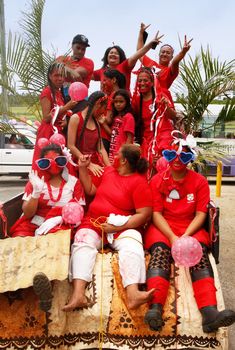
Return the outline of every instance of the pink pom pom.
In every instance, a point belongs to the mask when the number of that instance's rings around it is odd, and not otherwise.
[[[48,145],[49,144],[49,140],[45,138],[40,138],[37,143],[38,143],[38,147],[41,149]]]
[[[88,89],[86,85],[80,82],[75,82],[71,84],[68,91],[69,95],[73,101],[81,101],[85,99],[88,95]]]
[[[164,157],[162,157],[158,159],[156,165],[156,169],[158,173],[160,173],[164,171],[168,168],[169,165],[167,161]]]
[[[65,146],[66,141],[63,135],[56,133],[52,135],[49,140],[50,140],[50,144],[51,143],[57,144],[61,146]]]
[[[188,236],[184,236],[174,241],[174,242],[171,249],[172,256],[176,264],[186,267],[196,266],[195,265],[201,260],[202,256],[202,248],[200,244],[194,237]]]
[[[62,217],[65,223],[67,224],[79,226],[83,218],[84,214],[84,210],[82,206],[76,202],[69,202],[63,207],[62,212]]]

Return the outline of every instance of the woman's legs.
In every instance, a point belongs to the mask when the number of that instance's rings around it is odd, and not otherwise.
[[[148,266],[147,277],[147,289],[156,288],[152,299],[150,302],[150,307],[149,311],[145,314],[145,323],[149,324],[150,329],[158,331],[162,328],[163,324],[162,315],[162,310],[166,300],[168,292],[170,281],[169,283],[170,277],[171,264],[172,260],[170,247],[165,243],[161,242],[157,242],[151,246],[150,251],[151,256],[150,261]]]
[[[137,231],[133,229],[129,229],[120,234],[120,236],[115,240],[113,244],[113,248],[119,251],[119,265],[120,273],[122,277],[123,285],[127,292],[128,306],[131,309],[136,309],[141,305],[149,301],[152,297],[154,289],[147,292],[143,291],[139,291],[138,284],[145,283],[146,279],[146,275],[145,260],[144,252],[142,244],[142,239],[141,234]]]
[[[85,293],[86,284],[92,280],[92,275],[95,263],[98,250],[101,246],[101,239],[96,232],[91,229],[79,229],[75,236],[74,243],[72,247],[72,252],[70,262],[70,266],[69,277],[73,282],[73,291],[68,303],[63,307],[63,311],[70,311],[75,308],[85,306],[87,303],[87,299]]]
[[[207,333],[217,331],[221,327],[226,327],[230,325],[235,322],[235,312],[231,310],[224,310],[220,312],[217,310],[216,289],[214,283],[214,276],[213,272],[212,267],[209,260],[208,253],[206,245],[201,243],[203,251],[202,257],[199,263],[193,267],[190,268],[190,271],[194,293],[195,298],[199,309],[202,315],[202,323],[203,331]]]

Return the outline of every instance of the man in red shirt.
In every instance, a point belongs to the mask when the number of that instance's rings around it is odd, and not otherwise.
[[[179,64],[191,47],[190,44],[193,39],[188,41],[186,35],[185,35],[184,39],[184,43],[181,51],[173,58],[174,51],[171,45],[164,45],[160,48],[159,57],[159,62],[154,61],[145,55],[139,59],[144,66],[152,68],[153,66],[156,71],[156,90],[158,94],[162,94],[166,96],[173,105],[173,100],[169,89],[174,81],[178,75],[179,71]],[[149,26],[147,26],[143,23],[141,23],[137,45],[137,51],[144,46],[144,35],[147,35],[146,30]]]
[[[90,47],[88,40],[84,35],[78,34],[73,38],[72,45],[72,50],[73,52],[71,56],[59,56],[56,61],[64,63],[66,70],[66,76],[64,88],[65,92],[65,95],[67,95],[66,90],[72,82],[77,81],[84,83],[88,88],[94,68],[94,62],[90,59],[85,57],[86,49],[88,47]]]

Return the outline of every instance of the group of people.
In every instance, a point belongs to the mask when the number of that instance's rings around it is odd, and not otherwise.
[[[23,198],[23,215],[11,229],[13,237],[39,234],[40,228],[48,222],[47,231],[55,231],[65,225],[61,220],[61,212],[64,205],[72,200],[86,206],[85,215],[80,225],[76,228],[72,243],[69,277],[73,284],[73,292],[63,310],[67,312],[79,307],[87,306],[88,302],[85,293],[87,283],[91,281],[97,252],[105,242],[119,252],[119,268],[127,295],[128,307],[134,310],[147,301],[150,307],[145,316],[145,321],[152,330],[159,331],[163,325],[162,312],[169,288],[170,268],[172,262],[171,247],[174,241],[183,236],[193,236],[202,244],[203,254],[201,261],[190,269],[195,299],[202,316],[203,331],[208,333],[217,331],[219,327],[231,325],[235,320],[235,312],[231,310],[218,311],[213,272],[208,255],[210,243],[209,236],[203,227],[207,213],[207,207],[210,199],[208,183],[203,176],[189,169],[188,165],[196,158],[195,142],[175,130],[174,123],[177,116],[169,89],[178,73],[179,63],[190,48],[190,41],[186,37],[181,52],[173,58],[173,48],[169,45],[162,45],[157,63],[146,56],[148,50],[157,45],[162,37],[158,34],[148,44],[144,43],[148,26],[141,23],[136,53],[128,58],[120,47],[115,45],[107,49],[103,58],[103,67],[95,71],[93,61],[85,57],[86,48],[90,46],[88,40],[84,35],[75,35],[72,44],[73,56],[60,57],[50,67],[48,73],[48,85],[42,92],[40,98],[43,116],[43,120],[38,132],[32,171]],[[94,92],[87,99],[76,101],[69,99],[69,85],[77,81],[82,82],[88,87],[91,79],[101,81],[101,91]],[[137,79],[133,97],[129,90],[131,73],[138,59],[142,62],[141,68],[135,72]],[[56,129],[57,133],[63,135],[65,142],[61,145],[49,141]],[[151,255],[146,277],[144,249],[148,250]],[[59,106],[55,123],[51,123],[55,106]],[[48,139],[48,144],[42,148],[41,137]],[[146,283],[146,291],[139,290],[139,284]]]

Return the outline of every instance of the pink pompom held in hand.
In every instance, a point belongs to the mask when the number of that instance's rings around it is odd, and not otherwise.
[[[88,89],[86,85],[80,82],[75,82],[71,84],[68,91],[69,95],[70,96],[72,101],[81,101],[85,99],[88,95]]]
[[[172,256],[176,264],[179,265],[186,267],[191,267],[196,265],[201,260],[202,256],[202,248],[200,244],[194,237],[188,236],[184,236],[174,241],[174,242],[171,249]]]
[[[60,134],[56,133],[52,135],[49,140],[51,142],[49,143],[57,144],[61,146],[65,146],[66,141],[64,136]]]
[[[75,202],[69,202],[63,207],[62,212],[62,217],[65,223],[68,224],[77,226],[80,225],[84,215],[84,211],[83,207],[79,204]]]

